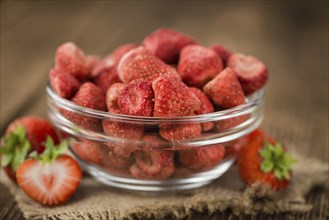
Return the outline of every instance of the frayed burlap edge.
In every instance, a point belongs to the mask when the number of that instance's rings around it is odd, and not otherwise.
[[[108,219],[112,220],[140,218],[138,219],[152,218],[163,219],[170,216],[180,219],[189,216],[195,212],[202,212],[206,211],[212,213],[219,211],[231,210],[235,214],[275,213],[290,212],[306,212],[312,209],[312,205],[305,203],[304,197],[313,187],[318,186],[328,188],[328,164],[314,159],[306,159],[302,157],[297,157],[299,162],[294,167],[294,172],[293,181],[287,189],[279,193],[274,193],[265,187],[261,187],[257,184],[245,189],[240,181],[236,167],[231,168],[226,174],[213,183],[205,187],[198,189],[177,194],[140,195],[114,189],[100,184],[94,181],[89,177],[84,178],[79,188],[72,198],[65,205],[51,208],[42,206],[34,202],[30,199],[17,187],[13,184],[9,182],[7,178],[2,175],[1,180],[9,187],[15,198],[25,217],[29,219]]]

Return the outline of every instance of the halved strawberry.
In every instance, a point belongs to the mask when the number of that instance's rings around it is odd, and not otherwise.
[[[245,94],[248,95],[258,90],[263,87],[266,83],[268,78],[268,73],[267,69],[263,63],[259,60],[256,58],[252,56],[247,56],[243,54],[235,53],[229,57],[227,62],[227,66],[234,70],[238,77],[239,81],[240,81]]]
[[[51,206],[63,203],[70,197],[78,186],[82,175],[81,169],[76,161],[71,157],[63,154],[67,149],[67,141],[63,141],[59,146],[55,147],[51,138],[48,138],[46,144],[46,149],[41,155],[33,154],[34,159],[29,159],[22,163],[17,170],[16,176],[17,178],[17,183],[26,194],[35,201],[44,205]]]

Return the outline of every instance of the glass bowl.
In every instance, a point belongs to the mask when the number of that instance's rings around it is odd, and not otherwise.
[[[236,154],[244,143],[247,135],[258,127],[263,118],[264,89],[246,98],[246,103],[230,109],[202,115],[166,118],[162,117],[146,117],[122,115],[99,111],[79,106],[68,100],[59,97],[48,84],[46,89],[48,97],[48,117],[58,130],[62,138],[69,138],[70,149],[84,169],[99,182],[118,188],[139,191],[165,191],[191,189],[203,186],[218,178],[228,170],[234,162]]]

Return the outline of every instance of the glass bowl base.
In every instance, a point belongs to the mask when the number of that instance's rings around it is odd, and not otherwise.
[[[94,165],[92,165],[81,160],[79,162],[83,169],[87,171],[95,180],[106,185],[117,188],[131,191],[144,192],[162,192],[175,191],[188,190],[198,188],[206,185],[218,178],[226,172],[233,164],[235,160],[234,156],[229,158],[225,158],[220,164],[213,168],[213,169],[185,177],[179,178],[173,178],[166,180],[140,180],[132,178],[123,177],[119,177],[111,174],[103,169]]]

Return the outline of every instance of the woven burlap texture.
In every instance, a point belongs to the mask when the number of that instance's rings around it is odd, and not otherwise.
[[[15,198],[25,217],[29,219],[40,219],[40,217],[46,219],[108,219],[113,220],[124,219],[141,218],[141,219],[154,217],[160,219],[169,216],[175,217],[179,219],[188,216],[195,211],[200,212],[207,211],[210,213],[217,211],[231,210],[236,214],[244,213],[251,214],[258,212],[268,213],[291,212],[301,212],[308,211],[313,207],[309,204],[306,204],[304,197],[313,187],[318,186],[328,188],[328,164],[314,159],[307,159],[298,155],[298,162],[294,167],[293,174],[294,172],[293,180],[289,187],[280,193],[270,193],[265,189],[260,190],[258,185],[246,189],[240,180],[236,165],[216,181],[205,187],[198,189],[179,193],[151,194],[145,195],[117,190],[94,181],[91,177],[85,177],[78,189],[75,193],[65,205],[50,208],[39,205],[27,197],[18,187],[11,183],[5,175],[1,174],[1,181],[4,182],[15,196]]]

